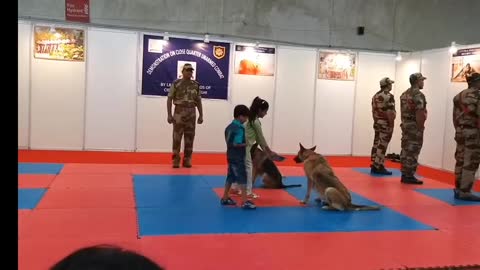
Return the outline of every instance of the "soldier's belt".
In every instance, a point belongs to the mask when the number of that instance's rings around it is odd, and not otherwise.
[[[179,107],[186,108],[193,108],[197,106],[194,104],[176,104],[174,105]]]

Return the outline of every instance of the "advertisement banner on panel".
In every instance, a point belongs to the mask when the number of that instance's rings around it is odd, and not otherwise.
[[[76,22],[89,23],[90,21],[89,11],[90,7],[89,0],[65,0],[65,17],[67,21],[72,21]]]
[[[229,73],[230,43],[213,42],[205,43],[199,40],[194,40],[175,38],[171,38],[167,41],[160,36],[144,35],[143,42],[142,87],[142,95],[150,95],[167,96],[172,82],[182,77],[181,68],[185,63],[189,63],[194,67],[193,79],[199,82],[202,97],[208,99],[220,99],[224,100],[228,99]]]
[[[475,72],[480,72],[480,48],[471,48],[467,49],[463,49],[459,50],[454,54],[452,55],[451,82],[466,82],[466,78]]]
[[[351,81],[355,80],[356,66],[356,54],[348,52],[342,52],[320,51],[319,62],[319,72],[318,77],[319,79],[334,80]]]
[[[34,26],[34,57],[40,59],[62,60],[69,61],[78,61],[83,62],[85,49],[84,30],[80,29],[66,28],[46,26]]]
[[[249,75],[268,76],[273,76],[275,67],[275,48],[267,47],[246,46],[242,45],[235,45],[235,74]]]

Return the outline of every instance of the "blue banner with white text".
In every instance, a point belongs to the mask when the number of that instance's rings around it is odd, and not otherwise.
[[[230,43],[213,42],[205,43],[199,40],[194,40],[175,38],[171,38],[167,41],[160,36],[144,35],[143,48],[142,95],[152,95],[167,96],[171,85],[175,80],[181,78],[182,74],[181,71],[184,64],[190,63],[194,69],[192,79],[199,81],[202,98],[211,99],[228,99],[229,73]]]

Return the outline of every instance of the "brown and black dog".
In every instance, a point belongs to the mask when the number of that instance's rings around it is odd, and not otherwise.
[[[258,147],[258,144],[254,144],[251,149],[250,152],[252,160],[252,168],[253,176],[252,181],[254,186],[257,177],[263,175],[263,180],[264,188],[271,189],[280,189],[294,187],[301,187],[301,184],[297,184],[287,185],[283,184],[283,177],[278,168],[271,158],[269,158],[267,154]]]
[[[312,188],[314,188],[319,194],[321,200],[327,204],[321,208],[323,209],[344,211],[345,210],[380,210],[380,207],[376,206],[354,205],[352,201],[350,192],[334,173],[327,161],[321,154],[315,153],[316,146],[309,149],[307,149],[300,143],[300,149],[297,155],[294,159],[296,163],[304,163],[304,169],[307,179],[308,184],[305,199],[301,203],[305,204],[309,201]]]

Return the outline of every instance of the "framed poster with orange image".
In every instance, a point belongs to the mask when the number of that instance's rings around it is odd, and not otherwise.
[[[275,48],[271,47],[250,46],[244,45],[235,45],[235,66],[234,70],[235,74],[247,75],[264,76],[274,76],[275,62]]]

